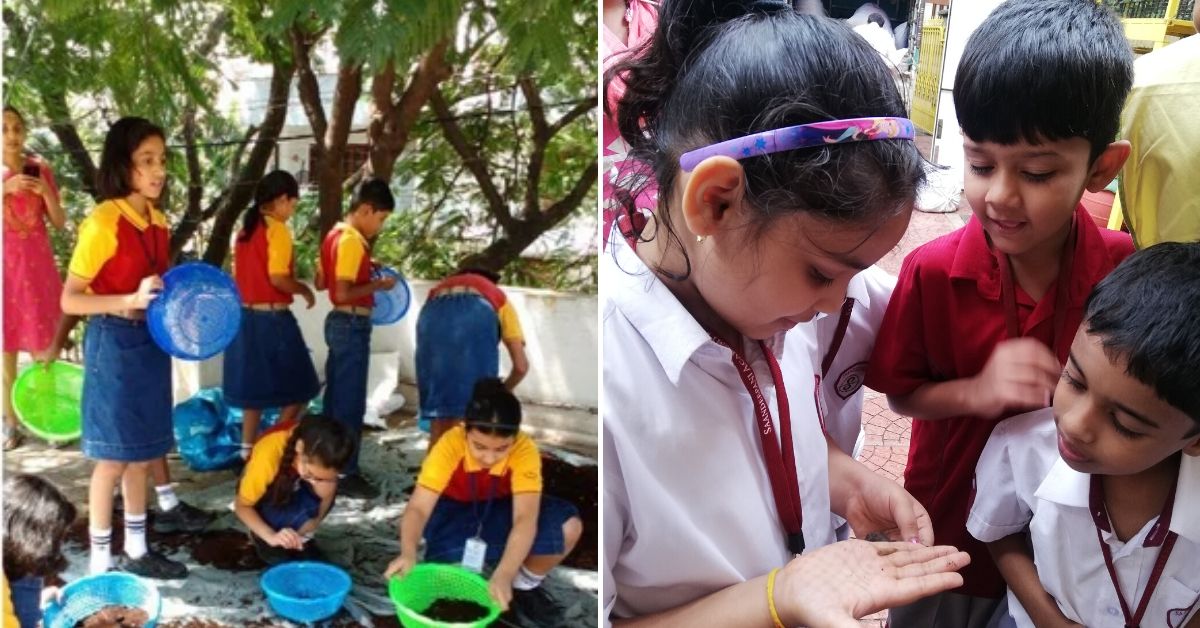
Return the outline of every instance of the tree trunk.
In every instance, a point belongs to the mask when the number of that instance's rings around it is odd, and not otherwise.
[[[333,99],[331,120],[324,139],[324,153],[318,176],[319,233],[321,239],[339,221],[343,213],[342,200],[344,177],[342,171],[342,164],[351,129],[354,110],[362,90],[362,64],[343,64],[339,69],[337,82]]]
[[[286,119],[288,93],[295,65],[284,61],[275,61],[270,85],[267,112],[259,128],[253,148],[237,179],[226,191],[225,201],[217,208],[216,216],[203,258],[208,263],[219,266],[223,265],[229,249],[230,240],[236,220],[252,199],[255,186],[264,173],[275,148]]]
[[[375,110],[368,131],[371,170],[374,175],[385,180],[390,180],[393,174],[395,163],[404,150],[413,126],[420,112],[440,83],[451,76],[451,69],[445,58],[451,40],[445,39],[434,46],[421,60],[399,100],[393,103],[392,96],[396,80],[394,64],[390,64],[372,80],[372,97]]]
[[[64,92],[47,93],[42,92],[41,99],[47,115],[52,122],[50,127],[64,149],[69,155],[78,172],[83,190],[97,200],[96,177],[98,169],[73,123],[69,122],[72,118]]]

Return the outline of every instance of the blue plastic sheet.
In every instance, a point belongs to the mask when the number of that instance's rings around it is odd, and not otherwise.
[[[221,388],[207,388],[200,391],[193,397],[177,405],[173,412],[174,431],[179,453],[189,468],[196,471],[210,471],[235,468],[241,463],[240,453],[242,437],[242,410],[226,405]],[[275,425],[279,418],[280,408],[263,410],[259,433]]]

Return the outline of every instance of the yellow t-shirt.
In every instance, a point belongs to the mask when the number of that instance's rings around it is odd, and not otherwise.
[[[339,239],[336,254],[335,279],[353,282],[357,281],[359,271],[363,258],[367,254],[368,244],[365,238],[362,234],[347,223],[344,223],[343,236]]]
[[[510,301],[506,301],[497,312],[500,328],[501,339],[505,341],[517,341],[519,342],[524,340],[523,331],[515,309]]]
[[[255,505],[263,498],[279,471],[281,462],[286,450],[287,443],[295,427],[291,429],[270,431],[261,436],[254,446],[245,467],[238,488],[238,499],[244,504]]]
[[[268,258],[268,274],[274,276],[291,276],[292,272],[291,266],[293,255],[293,242],[290,230],[285,223],[272,216],[264,215],[264,223],[267,227],[266,231]]]
[[[15,614],[14,606],[11,599],[11,593],[6,576],[0,573],[0,584],[2,584],[2,603],[3,628],[19,628],[20,625]]]
[[[463,502],[486,499],[489,494],[499,497],[522,493],[540,493],[542,489],[541,460],[537,446],[528,435],[519,432],[506,457],[486,471],[468,452],[466,429],[460,424],[442,436],[422,464],[417,484],[442,495]]]
[[[1121,209],[1137,248],[1141,249],[1163,241],[1185,242],[1200,239],[1200,177],[1196,176],[1197,151],[1200,146],[1200,125],[1195,122],[1193,113],[1200,100],[1200,36],[1191,36],[1137,59],[1135,63],[1133,88],[1122,114],[1122,137],[1131,143],[1132,151],[1120,175]]]

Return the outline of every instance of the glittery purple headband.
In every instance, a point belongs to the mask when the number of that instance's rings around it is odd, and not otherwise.
[[[762,132],[709,145],[683,154],[680,158],[681,169],[691,171],[704,159],[715,156],[725,156],[738,160],[782,151],[849,142],[891,139],[902,139],[911,140],[915,138],[915,130],[911,120],[897,117],[870,117],[828,121],[788,127]]]

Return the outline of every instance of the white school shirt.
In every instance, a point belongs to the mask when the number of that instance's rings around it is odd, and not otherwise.
[[[826,432],[841,450],[852,456],[857,455],[860,444],[864,378],[880,326],[896,282],[896,277],[876,266],[871,266],[851,279],[847,288],[847,297],[854,300],[851,316],[841,343],[827,372],[822,377],[819,392]],[[791,356],[806,355],[811,356],[817,374],[821,373],[823,362],[834,341],[841,313],[833,313],[797,326],[786,334],[785,351]]]
[[[731,360],[732,352],[714,341],[620,238],[613,239],[600,267],[606,289],[602,307],[603,345],[603,569],[602,592],[607,626],[615,618],[640,616],[670,609],[781,567],[791,560],[763,458],[751,398]],[[788,392],[806,550],[831,543],[827,442],[820,428],[812,398],[814,370],[808,356],[784,354],[781,334],[768,342],[777,356]],[[779,415],[773,379],[757,343],[747,342],[748,356],[778,432]]]
[[[1004,420],[995,428],[977,466],[976,491],[967,526],[973,537],[988,543],[1029,528],[1039,579],[1068,619],[1092,628],[1124,628],[1124,617],[1099,545],[1089,505],[1090,475],[1072,470],[1058,455],[1056,430],[1052,410],[1048,408]],[[1183,455],[1170,528],[1179,536],[1142,621],[1142,626],[1180,628],[1200,609],[1200,486],[1200,459]],[[1161,548],[1142,545],[1158,517],[1154,518],[1125,544],[1112,533],[1101,533],[1111,550],[1120,585],[1131,612],[1135,612]],[[1034,625],[1010,590],[1008,597],[1010,614],[1021,628]]]

